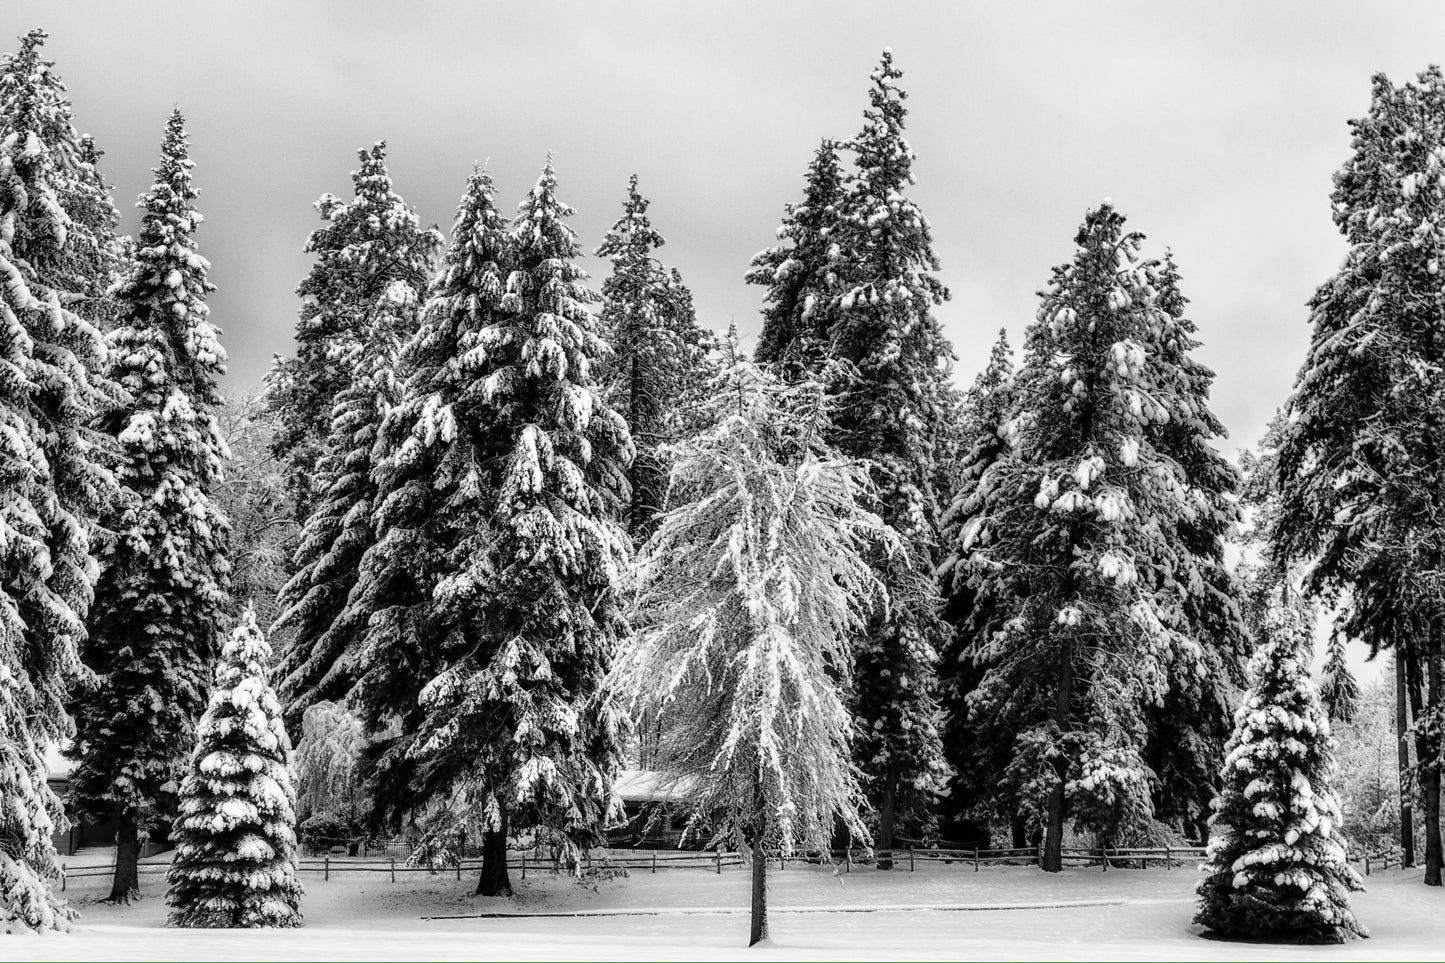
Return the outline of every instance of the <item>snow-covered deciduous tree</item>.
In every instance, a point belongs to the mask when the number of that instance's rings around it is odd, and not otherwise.
[[[746,277],[747,282],[767,287],[762,325],[754,355],[756,362],[772,366],[785,376],[794,379],[810,376],[820,370],[830,348],[831,334],[829,323],[835,277],[833,262],[834,231],[843,194],[844,180],[835,145],[825,139],[818,148],[807,172],[803,201],[786,206],[783,220],[777,231],[778,244],[755,254]]]
[[[1341,834],[1341,810],[1332,784],[1335,764],[1329,724],[1310,676],[1310,640],[1315,617],[1311,607],[1293,600],[1277,603],[1270,614],[1265,637],[1249,666],[1249,688],[1237,713],[1222,776],[1223,787],[1215,802],[1196,922],[1224,936],[1338,942],[1369,934],[1353,915],[1349,893],[1363,888],[1359,877],[1348,864]]]
[[[232,613],[238,619],[241,608],[238,600],[251,599],[260,624],[269,624],[278,616],[277,595],[286,583],[298,533],[283,461],[271,446],[278,427],[278,417],[259,391],[228,398],[216,416],[231,453],[224,476],[212,495],[231,526],[230,548]],[[275,648],[284,649],[273,632],[271,637]]]
[[[886,48],[874,72],[862,131],[846,145],[854,154],[855,169],[838,204],[831,252],[836,281],[827,309],[830,366],[826,379],[834,418],[829,442],[847,455],[871,461],[876,493],[875,509],[903,538],[907,552],[876,555],[877,567],[894,603],[855,636],[854,710],[860,735],[854,746],[869,798],[878,811],[875,840],[881,849],[891,849],[896,823],[925,834],[947,773],[938,732],[940,716],[935,699],[937,653],[948,637],[949,627],[935,615],[939,509],[936,494],[938,440],[944,434],[953,396],[947,389],[952,351],[932,310],[949,296],[935,274],[938,268],[928,221],[910,196],[915,154],[904,136],[905,98],[891,52]]]
[[[602,309],[598,321],[599,333],[613,350],[598,371],[607,403],[626,419],[637,452],[629,469],[631,499],[627,514],[628,529],[635,537],[644,539],[662,503],[668,469],[658,450],[679,433],[679,407],[706,377],[707,335],[698,327],[690,296],[675,269],[668,270],[653,253],[666,242],[647,217],[649,200],[639,193],[636,174],[631,178],[623,215],[612,226],[594,255],[611,259],[612,273],[602,286]]]
[[[180,810],[172,833],[178,848],[168,873],[171,924],[188,927],[295,927],[303,923],[299,905],[303,889],[296,871],[295,805],[291,745],[281,717],[281,707],[268,681],[271,649],[248,607],[222,650],[209,703],[197,729],[197,740],[180,793]]]
[[[1390,665],[1377,679],[1363,687],[1354,715],[1347,721],[1331,720],[1331,731],[1336,741],[1335,755],[1338,769],[1335,781],[1345,821],[1345,834],[1352,852],[1373,854],[1401,844],[1401,797],[1414,791],[1413,781],[1403,777],[1397,753],[1400,742],[1395,729],[1396,692],[1395,667]],[[1408,772],[1411,763],[1407,756],[1403,769]],[[1408,747],[1409,738],[1402,741]]]
[[[625,502],[632,447],[624,421],[600,399],[592,368],[608,352],[585,305],[595,300],[575,262],[580,252],[549,163],[508,230],[493,206],[491,180],[474,171],[460,206],[452,239],[417,332],[402,353],[408,377],[404,402],[387,416],[379,446],[377,542],[366,554],[353,600],[368,613],[355,698],[372,741],[367,757],[379,811],[394,817],[430,804],[475,816],[483,831],[482,896],[509,893],[504,849],[509,828],[547,834],[570,869],[578,866],[579,848],[600,840],[618,753],[616,719],[599,691],[622,623],[618,585],[630,548],[616,518]]]
[[[1333,218],[1349,245],[1342,267],[1317,290],[1311,302],[1311,343],[1289,404],[1289,419],[1279,457],[1280,495],[1279,555],[1310,566],[1306,588],[1334,605],[1337,633],[1364,642],[1372,655],[1389,648],[1397,652],[1404,671],[1398,720],[1414,737],[1424,812],[1426,885],[1440,885],[1445,861],[1440,826],[1442,727],[1422,722],[1445,713],[1445,602],[1436,573],[1445,567],[1445,382],[1435,374],[1445,363],[1445,289],[1440,268],[1445,242],[1445,74],[1433,67],[1399,87],[1382,75],[1375,76],[1369,113],[1353,123],[1352,155],[1335,175]]]
[[[36,29],[23,37],[19,51],[0,59],[0,439],[0,690],[0,932],[63,929],[70,915],[48,885],[59,876],[50,833],[64,823],[59,802],[46,784],[45,748],[72,735],[65,707],[73,685],[86,675],[78,654],[97,573],[92,547],[96,513],[114,497],[114,480],[103,464],[106,442],[90,422],[114,403],[114,387],[103,377],[105,350],[91,296],[105,284],[94,275],[96,240],[81,205],[99,181],[71,121],[70,105],[50,62],[40,55],[45,33]]]
[[[639,558],[635,626],[612,673],[612,684],[633,710],[658,720],[663,734],[658,763],[687,795],[693,818],[752,852],[753,892],[751,944],[766,938],[766,853],[829,849],[836,824],[862,839],[868,836],[859,811],[866,806],[850,755],[854,727],[845,699],[852,675],[848,638],[888,598],[868,559],[878,543],[897,550],[897,542],[879,517],[863,507],[870,483],[866,467],[827,448],[821,385],[805,382],[792,389],[737,357],[715,382],[716,425],[675,447],[667,510]]]
[[[121,312],[109,337],[111,377],[128,393],[128,402],[102,417],[99,426],[118,441],[121,497],[103,519],[114,534],[100,553],[101,571],[81,656],[97,682],[75,696],[76,738],[68,753],[74,761],[71,796],[79,810],[98,820],[117,821],[117,855],[111,900],[125,903],[139,894],[139,836],[152,826],[167,827],[174,815],[175,790],[206,698],[208,670],[218,649],[227,598],[227,522],[211,495],[228,454],[216,417],[226,357],[208,317],[208,263],[197,252],[193,234],[200,224],[183,116],[175,109],[167,122],[154,184],[138,201],[143,212],[134,265],[115,293]]]
[[[358,801],[359,777],[358,764],[366,741],[361,721],[341,703],[319,702],[308,707],[304,713],[301,738],[296,747],[296,767],[299,820],[317,813],[339,814],[344,811],[354,813]]]
[[[330,432],[333,406],[342,390],[350,383],[352,372],[341,360],[352,343],[364,339],[377,303],[394,282],[402,282],[420,295],[429,281],[443,240],[437,228],[421,228],[415,213],[394,190],[387,166],[385,142],[378,142],[369,149],[359,150],[360,168],[352,174],[354,198],[349,202],[327,193],[314,204],[325,224],[312,232],[305,250],[316,257],[310,272],[296,290],[302,301],[296,328],[295,357],[277,358],[268,379],[268,398],[280,415],[281,425],[274,442],[277,453],[287,461],[299,524],[310,516],[319,493],[312,484]]]
[[[1015,741],[1005,778],[1020,807],[1032,807],[1045,828],[1044,869],[1057,872],[1067,820],[1112,844],[1153,834],[1156,822],[1151,798],[1156,776],[1144,760],[1149,708],[1167,693],[1170,661],[1194,659],[1196,673],[1209,671],[1186,615],[1184,596],[1198,583],[1197,563],[1180,533],[1210,504],[1173,459],[1156,448],[1157,428],[1188,413],[1188,399],[1178,393],[1179,367],[1148,347],[1166,339],[1177,319],[1159,306],[1154,264],[1139,257],[1140,235],[1123,231],[1124,218],[1107,203],[1089,213],[1077,236],[1073,262],[1058,267],[1027,337],[1025,360],[1015,383],[1016,409],[1009,426],[1009,450],[986,470],[979,486],[979,510],[963,531],[959,549],[966,551],[987,623],[976,628],[973,657],[983,676],[967,698],[971,717],[995,720]]]
[[[347,605],[360,576],[361,561],[375,540],[375,506],[374,451],[385,414],[402,399],[397,371],[402,341],[415,331],[420,303],[417,292],[406,282],[396,281],[383,291],[369,311],[364,327],[349,341],[338,341],[333,350],[338,362],[351,372],[351,381],[338,394],[312,486],[314,507],[302,530],[294,557],[296,572],[277,596],[282,612],[271,632],[290,632],[278,669],[278,688],[285,697],[288,726],[295,727],[309,707],[317,702],[346,698],[355,682],[357,668],[346,647],[365,630],[366,609]]]

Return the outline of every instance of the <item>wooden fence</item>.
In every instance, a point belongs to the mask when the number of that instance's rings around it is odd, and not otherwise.
[[[583,855],[583,869],[611,868],[651,872],[686,869],[710,871],[721,874],[723,870],[742,866],[744,861],[741,853],[717,851],[680,851],[594,851]],[[460,880],[464,872],[481,870],[482,860],[478,858],[463,859],[443,867],[412,866],[397,858],[339,857],[304,857],[296,862],[297,871],[304,874],[320,874],[325,881],[334,875],[358,874],[387,874],[393,883],[399,874],[453,874]],[[519,853],[508,856],[508,871],[517,871],[524,880],[529,872],[551,872],[557,866],[552,857]],[[88,878],[112,878],[114,871],[113,863],[109,866],[92,866],[70,869],[62,863],[61,889],[65,891],[69,880]],[[165,875],[169,864],[143,863],[137,868],[141,876]]]
[[[871,866],[889,862],[895,870],[913,870],[931,863],[979,872],[986,865],[1040,865],[1042,852],[1038,847],[985,849],[914,847],[886,850],[847,850],[770,853],[767,860],[783,871],[791,864],[831,864],[841,872],[850,873],[854,865]],[[647,873],[680,870],[700,870],[718,873],[745,865],[744,855],[738,852],[613,849],[584,853],[583,869],[614,868]],[[1143,868],[1158,864],[1168,869],[1204,859],[1205,849],[1199,846],[1167,846],[1163,847],[1064,847],[1062,855],[1065,866],[1098,866],[1103,872],[1113,868]],[[448,874],[460,879],[465,872],[480,870],[482,860],[471,857],[443,867],[412,866],[394,857],[323,857],[306,857],[297,861],[297,871],[330,880],[333,874],[386,874],[393,883],[400,874]],[[552,858],[524,852],[508,854],[508,867],[525,879],[528,872],[552,872],[556,865]],[[1375,853],[1351,858],[1361,862],[1364,875],[1403,866],[1403,856],[1398,846]],[[81,867],[71,870],[62,863],[61,890],[73,879],[112,877],[114,865]],[[137,869],[142,876],[164,875],[168,865],[144,862]]]
[[[1366,854],[1360,857],[1363,869],[1363,875],[1367,876],[1371,875],[1372,870],[1385,870],[1396,867],[1404,868],[1403,851],[1398,847],[1391,847],[1374,854]]]

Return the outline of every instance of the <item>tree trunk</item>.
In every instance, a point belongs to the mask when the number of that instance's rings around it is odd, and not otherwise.
[[[1413,805],[1412,794],[1409,789],[1409,716],[1405,675],[1401,653],[1397,647],[1395,654],[1398,781],[1401,826],[1400,831],[1404,867],[1414,867],[1415,861],[1413,830]]]
[[[1062,837],[1065,818],[1066,782],[1069,766],[1069,761],[1061,747],[1056,753],[1053,763],[1055,783],[1048,802],[1045,845],[1040,868],[1047,872],[1058,872],[1062,870]],[[1071,645],[1066,641],[1061,649],[1058,668],[1055,715],[1056,726],[1060,739],[1067,732],[1070,720],[1073,679]]]
[[[893,866],[891,852],[894,847],[894,832],[896,813],[898,766],[895,755],[890,751],[889,760],[885,770],[885,782],[880,807],[879,832],[875,847],[883,853],[876,861],[877,869],[888,870]]]
[[[138,872],[139,850],[139,817],[134,810],[126,810],[119,815],[117,825],[115,866],[112,889],[107,901],[114,903],[127,904],[140,897]]]
[[[482,865],[475,895],[488,897],[511,896],[513,892],[510,882],[507,865],[507,837],[508,819],[506,810],[502,808],[498,825],[495,830],[489,828],[483,831],[482,854]]]
[[[749,947],[753,946],[768,938],[766,895],[766,858],[763,846],[763,833],[756,830],[753,834],[751,851],[752,869],[752,880]]]
[[[1442,853],[1440,819],[1441,785],[1440,760],[1440,747],[1436,738],[1431,737],[1427,746],[1428,753],[1421,753],[1419,760],[1422,765],[1425,813],[1425,867],[1424,884],[1432,886],[1441,886]],[[1427,654],[1428,701],[1427,717],[1433,719],[1439,707],[1441,694],[1440,665],[1442,639],[1440,623],[1432,619],[1429,631],[1429,644]]]

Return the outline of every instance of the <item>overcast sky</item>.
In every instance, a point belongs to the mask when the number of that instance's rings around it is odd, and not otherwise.
[[[96,135],[129,230],[136,227],[132,199],[149,184],[164,121],[173,104],[187,115],[206,223],[198,238],[219,289],[211,303],[232,358],[231,390],[255,387],[276,352],[289,353],[306,236],[318,221],[311,204],[323,191],[349,195],[356,148],[386,138],[396,187],[425,220],[447,228],[471,163],[489,159],[506,210],[522,198],[551,149],[582,242],[590,251],[619,212],[629,173],[638,172],[655,224],[670,240],[662,256],[682,269],[706,325],[756,331],[760,290],[742,282],[750,256],[770,243],[784,204],[799,195],[805,166],[819,138],[855,133],[880,47],[891,45],[910,94],[909,138],[918,154],[916,197],[931,220],[952,301],[940,310],[964,384],[980,369],[1000,325],[1018,343],[1052,265],[1070,257],[1071,238],[1086,209],[1109,195],[1154,251],[1174,248],[1204,345],[1200,356],[1218,372],[1213,404],[1232,433],[1226,451],[1252,443],[1289,390],[1307,339],[1305,302],[1344,253],[1329,216],[1330,176],[1349,151],[1347,120],[1365,111],[1372,72],[1403,79],[1445,55],[1445,4],[1280,3],[977,3],[597,2],[396,2],[3,0],[4,42],[39,24],[52,34],[47,50],[70,89],[79,128]]]

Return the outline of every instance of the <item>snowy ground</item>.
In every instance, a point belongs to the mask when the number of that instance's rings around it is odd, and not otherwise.
[[[1302,947],[1225,943],[1201,938],[1191,924],[1193,871],[1073,869],[1052,877],[1030,867],[984,868],[931,866],[888,873],[862,868],[842,876],[814,867],[771,872],[772,945],[746,951],[748,878],[744,870],[644,872],[587,889],[569,880],[530,875],[513,901],[473,899],[470,879],[414,877],[391,883],[386,876],[306,877],[306,928],[296,931],[190,931],[162,928],[165,915],[161,877],[142,877],[147,898],[127,908],[97,903],[107,888],[102,880],[75,881],[68,892],[84,917],[69,935],[7,938],[9,959],[513,959],[864,959],[995,958],[1018,959],[1437,959],[1445,942],[1445,892],[1421,886],[1418,872],[1371,877],[1369,892],[1357,896],[1357,912],[1375,937],[1344,946]],[[542,914],[581,913],[573,916],[476,917],[478,913]]]

